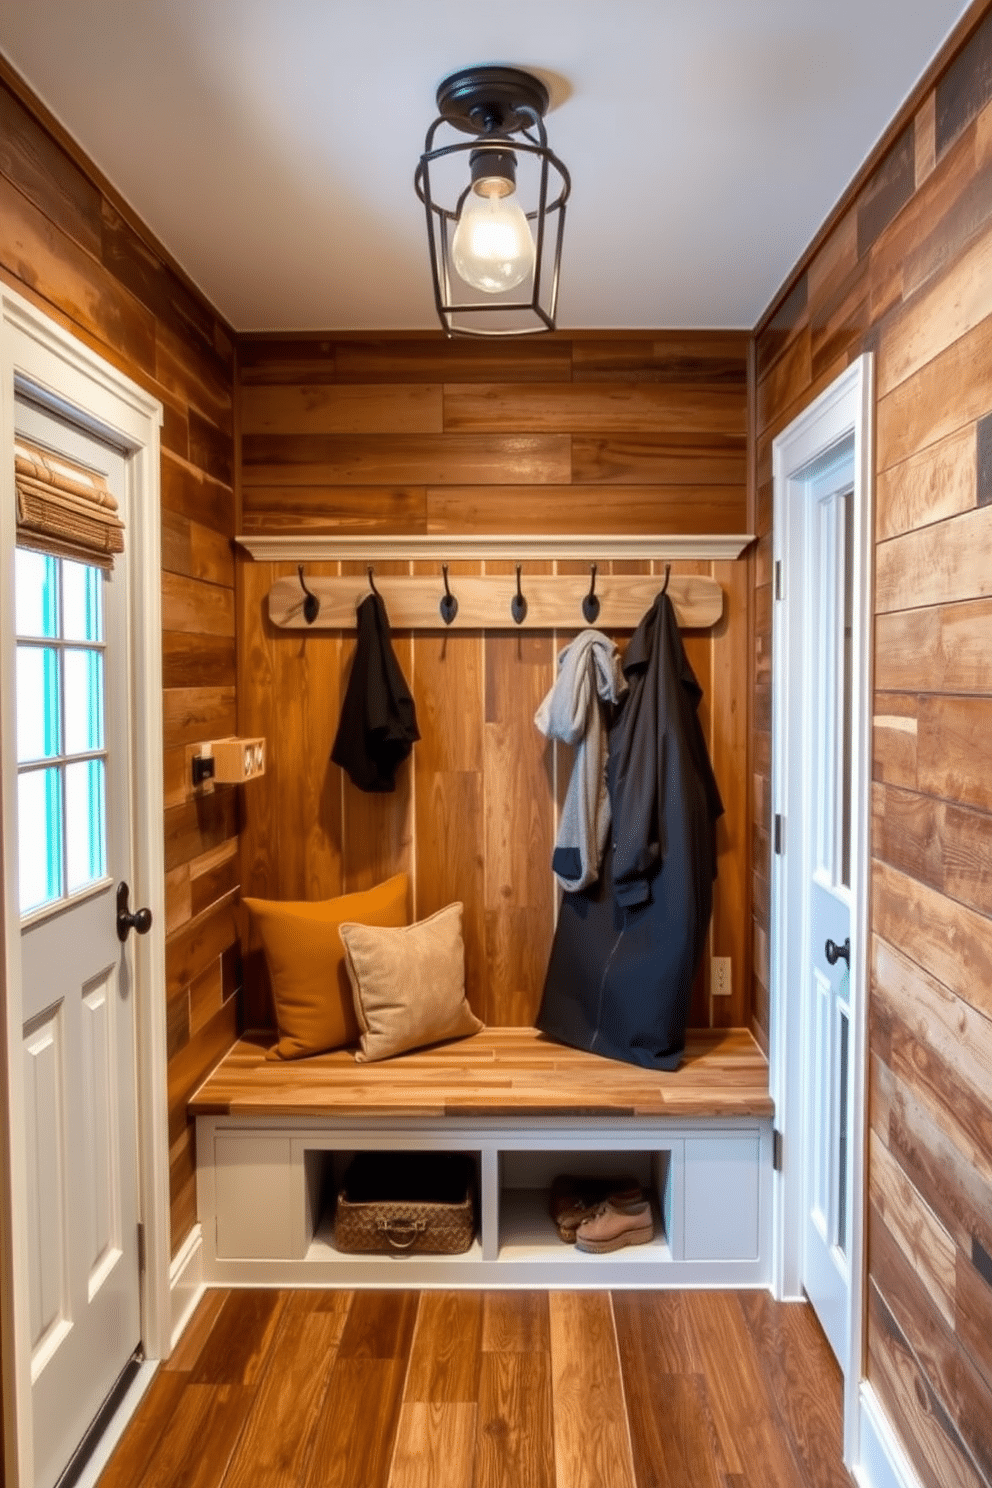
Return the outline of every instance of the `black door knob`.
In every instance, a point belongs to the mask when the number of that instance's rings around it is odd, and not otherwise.
[[[132,929],[142,936],[148,932],[152,923],[152,911],[146,907],[140,908],[133,913],[129,912],[129,886],[122,880],[117,889],[117,907],[116,926],[118,939],[123,943]]]
[[[832,939],[827,939],[825,946],[826,959],[830,965],[834,965],[839,959],[843,959],[850,969],[850,940],[849,936],[841,946],[836,945]]]

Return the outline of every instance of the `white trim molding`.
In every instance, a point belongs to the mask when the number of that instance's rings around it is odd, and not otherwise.
[[[724,561],[737,559],[754,540],[753,535],[650,535],[638,536],[525,534],[519,535],[483,535],[343,536],[301,533],[269,536],[249,534],[238,536],[234,541],[256,561],[285,562],[355,561],[363,563],[392,560],[444,561],[461,559],[524,562],[531,560],[689,560]]]
[[[170,1354],[175,1347],[206,1289],[203,1279],[202,1253],[203,1249],[202,1226],[197,1222],[170,1265]]]
[[[851,1025],[850,1277],[849,1360],[845,1372],[844,1462],[850,1466],[857,1458],[858,1397],[863,1365],[866,1196],[867,1002],[873,583],[873,361],[863,354],[775,439],[773,447],[774,513],[773,685],[772,812],[783,820],[781,851],[772,853],[770,1085],[785,1153],[783,1171],[775,1175],[774,1289],[779,1298],[800,1296],[803,1223],[803,1072],[800,1006],[796,996],[801,914],[797,874],[788,847],[800,834],[788,822],[802,817],[801,788],[786,736],[797,709],[789,707],[790,676],[794,678],[803,638],[790,633],[790,590],[801,567],[801,533],[789,513],[807,485],[802,475],[814,461],[853,436],[853,585],[850,975],[854,992]]]
[[[152,928],[136,946],[138,1097],[139,1200],[146,1241],[146,1261],[141,1283],[142,1330],[145,1353],[152,1360],[168,1355],[171,1332],[165,970],[161,621],[160,447],[161,403],[16,292],[0,286],[0,633],[13,634],[13,554],[16,543],[13,441],[15,393],[20,392],[121,448],[126,456],[130,522],[128,536],[130,658],[134,785],[133,836],[136,900],[154,906]],[[3,1397],[7,1488],[33,1488],[33,1458],[28,1305],[27,1179],[23,1143],[11,1138],[25,1129],[21,1064],[21,969],[16,857],[16,785],[12,771],[3,770],[0,821],[5,877],[1,927],[2,937],[3,1016],[0,1025],[0,1136],[7,1155],[0,1194],[0,1284],[3,1290]],[[0,738],[14,739],[13,647],[4,646],[0,663]]]
[[[853,1469],[854,1477],[861,1488],[922,1488],[921,1483],[893,1429],[872,1387],[867,1381],[862,1381],[859,1392],[859,1437],[857,1461]]]

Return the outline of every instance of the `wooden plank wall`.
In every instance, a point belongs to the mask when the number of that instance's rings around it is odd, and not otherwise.
[[[208,801],[194,802],[187,784],[186,756],[194,743],[236,730],[233,453],[234,346],[229,331],[12,74],[0,67],[0,276],[162,401],[162,559],[167,957],[172,1238],[177,1249],[196,1220],[193,1133],[185,1118],[186,1097],[235,1037],[235,934],[231,910],[238,889],[237,815],[234,789],[218,790]]]
[[[426,335],[294,339],[242,338],[239,344],[243,527],[247,531],[436,534],[438,561],[423,568],[438,575],[446,533],[732,533],[745,530],[747,337],[741,334],[634,334],[550,337],[495,346]],[[532,714],[553,680],[554,658],[566,634],[422,633],[395,637],[397,654],[415,695],[422,737],[394,795],[364,796],[328,761],[354,642],[352,634],[279,632],[268,623],[264,599],[275,577],[294,569],[238,559],[240,728],[268,737],[268,774],[243,792],[242,876],[245,893],[277,898],[319,898],[366,886],[402,868],[412,873],[418,918],[456,899],[464,900],[469,995],[480,1016],[494,1025],[531,1024],[540,998],[557,903],[549,867],[557,801],[566,786],[568,762],[535,731]],[[725,618],[714,632],[687,635],[687,648],[705,691],[705,721],[728,814],[722,820],[713,952],[732,957],[734,996],[711,1003],[705,977],[698,984],[693,1022],[735,1025],[749,1020],[747,685],[749,564],[745,561],[712,565],[726,592]],[[255,956],[245,968],[247,1023],[269,1024],[272,1012]]]
[[[875,672],[871,915],[869,1316],[867,1371],[927,1488],[979,1488],[992,1482],[992,935],[992,475],[992,12],[933,85],[757,335],[757,576],[754,735],[754,921],[757,1007],[767,1018],[772,474],[772,438],[858,354],[876,353]]]

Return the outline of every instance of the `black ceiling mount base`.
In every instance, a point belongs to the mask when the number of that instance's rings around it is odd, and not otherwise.
[[[534,115],[542,118],[550,106],[550,94],[544,83],[535,76],[521,69],[495,66],[477,66],[460,70],[443,81],[437,89],[437,104],[440,115],[452,126],[470,134],[481,135],[491,133],[512,135],[533,124]]]

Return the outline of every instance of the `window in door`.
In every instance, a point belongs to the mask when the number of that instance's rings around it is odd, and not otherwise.
[[[106,779],[107,756],[105,727],[103,573],[100,568],[40,551],[18,548],[15,555],[17,746],[20,908],[22,919],[36,917],[106,881],[107,868]]]

